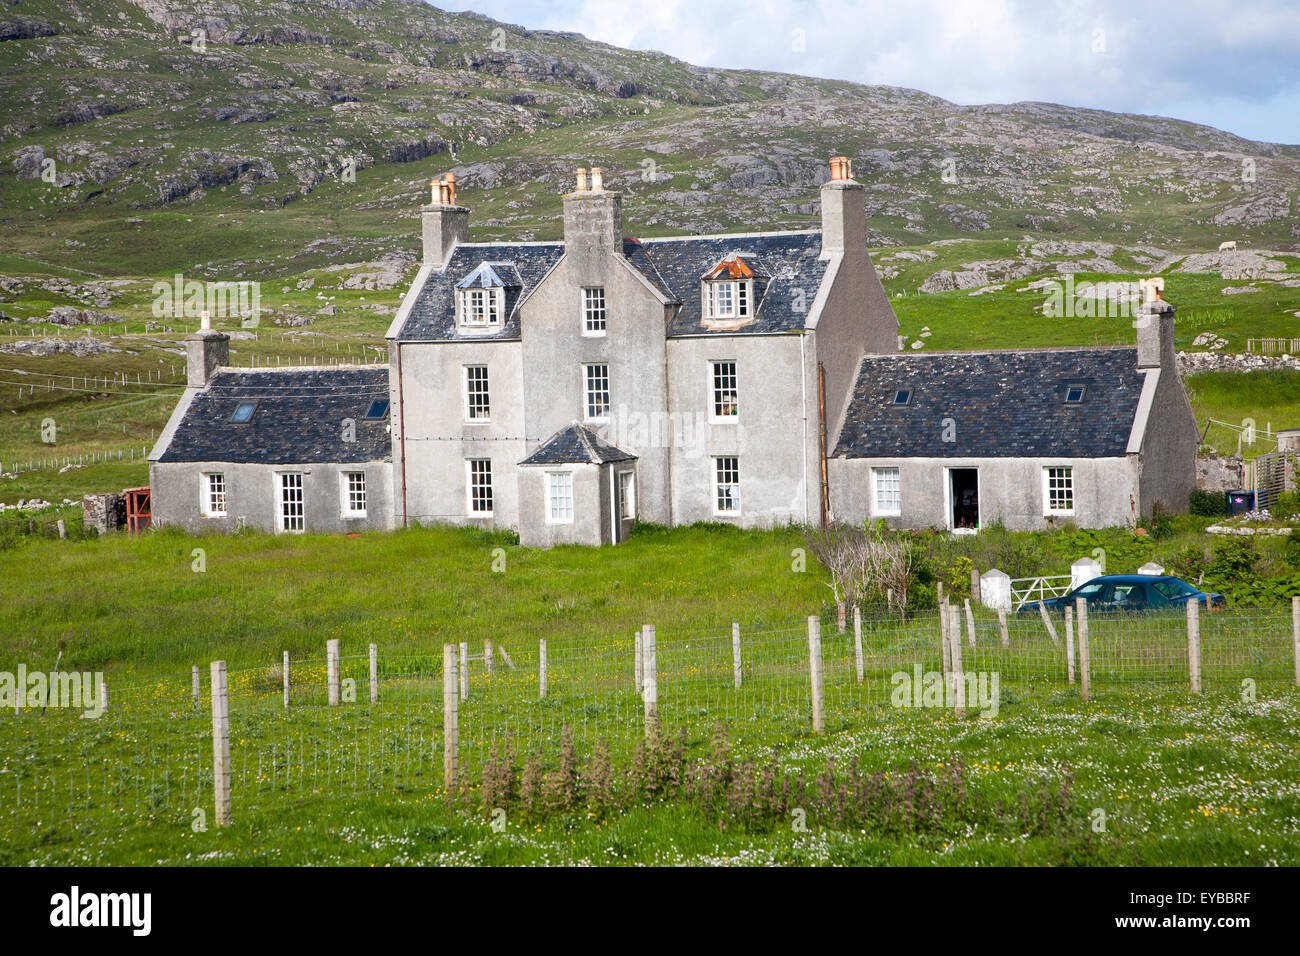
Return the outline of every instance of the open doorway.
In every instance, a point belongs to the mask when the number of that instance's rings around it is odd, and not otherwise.
[[[975,531],[979,526],[979,503],[978,470],[974,468],[951,468],[949,472],[950,489],[951,527],[955,530],[964,530]]]

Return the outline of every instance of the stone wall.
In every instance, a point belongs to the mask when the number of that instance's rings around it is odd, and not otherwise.
[[[1212,452],[1197,454],[1196,465],[1196,487],[1201,490],[1215,492],[1242,489],[1246,478],[1246,464],[1243,458],[1236,456],[1222,456]]]
[[[118,492],[94,495],[86,495],[83,499],[83,509],[84,527],[93,528],[100,534],[104,534],[121,529],[126,524],[126,497]]]

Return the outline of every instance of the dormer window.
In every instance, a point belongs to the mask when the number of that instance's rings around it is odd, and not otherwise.
[[[458,291],[458,301],[459,325],[471,328],[489,328],[499,326],[503,303],[503,289],[467,289]]]
[[[703,316],[704,320],[745,321],[752,319],[756,311],[761,279],[739,254],[731,254],[702,277],[703,291]]]
[[[482,262],[470,273],[456,283],[456,317],[458,326],[467,330],[491,331],[501,327],[506,311],[508,291],[514,290],[516,296],[520,285],[517,274],[511,264]]]
[[[724,319],[729,318],[746,318],[750,316],[751,286],[753,280],[739,280],[737,281],[710,281],[706,283],[708,291],[708,317]]]

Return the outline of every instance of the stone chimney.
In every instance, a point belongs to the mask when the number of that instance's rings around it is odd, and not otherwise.
[[[1143,299],[1137,308],[1134,324],[1137,330],[1138,368],[1162,367],[1171,370],[1175,369],[1176,361],[1174,339],[1176,307],[1163,299],[1163,278],[1143,280],[1139,284]]]
[[[822,255],[842,253],[846,251],[866,250],[865,212],[865,188],[852,179],[851,162],[847,157],[840,156],[830,159],[831,179],[821,187]]]
[[[622,251],[622,238],[621,193],[604,189],[602,168],[597,167],[590,169],[590,185],[587,180],[587,169],[576,169],[576,190],[563,197],[564,215],[564,239],[566,256],[572,259],[582,275],[587,265],[593,265],[605,256]]]
[[[469,209],[456,205],[456,182],[454,173],[448,172],[443,179],[431,181],[431,203],[422,209],[423,263],[438,269],[444,268],[456,245],[468,240],[468,221]]]
[[[185,338],[187,358],[187,386],[199,388],[206,386],[217,368],[229,364],[229,335],[211,328],[210,313],[206,310],[202,312],[200,330]]]

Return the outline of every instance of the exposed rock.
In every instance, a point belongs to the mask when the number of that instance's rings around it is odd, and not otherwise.
[[[68,326],[81,325],[101,325],[124,320],[109,313],[87,309],[81,309],[71,306],[58,306],[51,309],[45,321],[56,324]]]
[[[0,344],[0,353],[41,357],[59,353],[70,353],[78,358],[123,351],[95,338],[89,337],[78,339],[54,337],[35,340],[24,340],[10,343]]]

